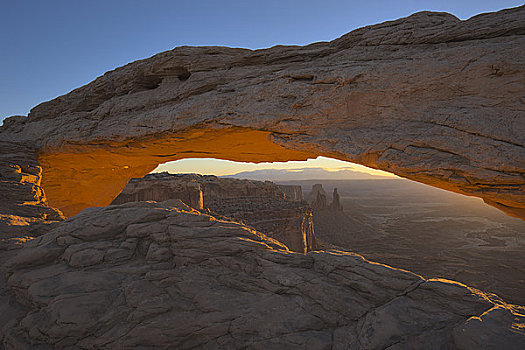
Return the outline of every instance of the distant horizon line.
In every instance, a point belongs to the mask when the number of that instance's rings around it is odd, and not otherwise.
[[[370,179],[401,179],[403,178],[389,172],[388,175],[378,174],[373,174],[362,171],[350,166],[348,167],[333,168],[317,167],[291,168],[292,169],[274,168],[267,168],[252,170],[239,171],[234,173],[217,175],[218,174],[207,173],[195,171],[196,172],[189,172],[185,171],[181,172],[167,170],[155,171],[156,169],[148,174],[162,173],[175,174],[186,174],[209,175],[220,177],[225,177],[238,176],[244,174],[254,174],[266,171],[276,171],[287,173],[298,173],[305,170],[313,170],[320,169],[328,173],[336,174],[341,172],[348,171],[353,173],[366,175],[370,176]],[[352,178],[344,179],[332,179],[326,178],[323,180],[361,180]],[[301,179],[301,181],[306,180],[317,180],[317,178],[310,179]],[[294,181],[292,180],[282,180],[285,181]],[[321,180],[324,178],[318,178]]]

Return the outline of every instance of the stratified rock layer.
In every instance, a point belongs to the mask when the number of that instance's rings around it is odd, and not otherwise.
[[[203,193],[200,185],[195,181],[183,179],[179,179],[175,182],[171,176],[158,176],[158,174],[152,174],[140,179],[131,179],[121,193],[113,200],[111,204],[121,204],[129,202],[144,201],[155,201],[159,202],[174,199],[178,199],[190,206],[196,209],[203,209]]]
[[[302,187],[298,185],[286,185],[278,184],[279,189],[285,193],[285,199],[288,201],[296,201],[300,202],[304,200],[303,197]]]
[[[315,233],[312,210],[305,202],[292,202],[281,200],[272,200],[265,197],[242,197],[217,200],[210,203],[210,209],[213,214],[220,215],[251,226],[258,231],[285,244],[291,251],[302,253],[318,249]]]
[[[523,49],[525,45],[525,11],[523,7],[480,15],[463,22],[447,13],[421,12],[406,18],[357,29],[333,41],[303,46],[280,46],[256,51],[221,47],[180,47],[108,72],[91,83],[34,108],[28,118],[14,117],[6,120],[0,132],[0,140],[25,142],[38,150],[38,158],[43,170],[43,185],[50,204],[70,216],[87,207],[108,205],[132,177],[142,177],[162,162],[191,157],[211,157],[252,162],[298,160],[321,155],[351,161],[392,172],[400,176],[461,193],[477,196],[512,215],[525,217],[524,173],[525,165],[525,104],[523,99],[525,68]]]
[[[317,248],[314,232],[312,211],[306,202],[298,199],[302,197],[301,186],[293,186],[277,185],[269,181],[261,181],[227,178],[221,178],[211,175],[187,174],[172,174],[165,172],[151,174],[139,179],[132,179],[111,204],[120,204],[128,202],[153,200],[158,202],[170,199],[179,199],[188,205],[196,209],[207,209],[218,215],[240,220],[244,223],[252,226],[260,232],[283,243],[292,251],[304,253]]]
[[[60,211],[48,206],[44,192],[40,186],[42,170],[37,160],[34,149],[25,146],[19,143],[0,141],[0,251],[9,245],[6,239],[27,236],[31,237],[46,231],[49,225],[65,219]]]
[[[501,302],[497,297],[484,294],[460,284],[443,280],[426,280],[415,274],[368,261],[359,255],[339,251],[311,252],[305,255],[290,252],[283,245],[242,225],[216,219],[177,202],[136,202],[115,206],[88,209],[46,234],[30,242],[13,258],[7,262],[9,288],[27,311],[2,328],[5,349],[34,348],[44,349],[53,348],[95,349],[110,348],[206,348],[367,349],[392,348],[519,349],[525,340],[522,327],[524,309]]]

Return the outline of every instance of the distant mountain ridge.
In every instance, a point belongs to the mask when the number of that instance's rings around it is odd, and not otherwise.
[[[336,170],[328,170],[324,168],[310,167],[312,168],[282,169],[262,169],[258,170],[241,172],[231,175],[225,175],[220,177],[230,178],[249,179],[263,181],[267,180],[272,181],[281,181],[304,180],[316,179],[323,180],[345,180],[378,179],[392,179],[396,177],[371,174],[355,170],[351,167],[343,168]]]

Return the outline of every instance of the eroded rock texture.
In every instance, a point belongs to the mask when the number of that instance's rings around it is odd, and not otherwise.
[[[306,46],[280,46],[256,51],[221,47],[180,47],[108,72],[91,83],[34,108],[28,118],[16,117],[6,120],[0,132],[0,140],[25,142],[37,149],[43,172],[42,185],[51,204],[70,216],[87,207],[108,205],[132,177],[141,177],[163,162],[190,157],[212,157],[252,162],[298,160],[321,155],[351,161],[392,172],[400,176],[461,193],[477,196],[512,215],[525,217],[524,173],[525,165],[525,117],[524,84],[525,10],[523,6],[461,21],[450,14],[423,12],[401,19],[358,29],[330,42],[317,43]]]
[[[303,201],[303,194],[302,187],[298,185],[286,185],[278,184],[279,189],[285,193],[285,199],[288,201]]]
[[[200,185],[195,181],[188,179],[178,178],[174,181],[175,178],[166,174],[151,174],[139,179],[135,178],[131,179],[121,193],[113,200],[111,204],[121,204],[129,202],[144,201],[164,201],[172,199],[178,199],[190,206],[196,209],[203,209],[203,192]]]
[[[305,255],[290,252],[280,243],[240,224],[214,219],[178,202],[136,202],[115,206],[88,209],[28,244],[5,265],[9,271],[7,285],[26,310],[2,328],[4,346],[8,349],[32,349],[199,348],[373,349],[440,349],[447,348],[468,349],[491,348],[519,349],[525,342],[523,308],[506,304],[495,297],[453,282],[442,280],[426,280],[415,274],[368,261],[359,255],[339,251],[311,252]]]
[[[0,141],[0,250],[9,246],[10,238],[21,237],[32,237],[46,231],[49,225],[65,219],[59,210],[48,207],[44,192],[40,186],[42,170],[36,158],[35,150],[19,143]]]
[[[313,218],[311,209],[306,202],[298,199],[302,197],[301,186],[295,186],[277,185],[269,181],[260,181],[229,178],[221,178],[211,175],[187,174],[170,174],[166,172],[150,174],[140,179],[132,179],[111,204],[120,204],[128,202],[153,200],[158,202],[170,199],[179,199],[196,210],[205,208],[215,214],[234,219],[251,226],[260,232],[283,243],[292,251],[304,253],[317,248],[314,232]]]

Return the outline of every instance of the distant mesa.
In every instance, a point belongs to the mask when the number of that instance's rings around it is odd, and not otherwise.
[[[313,250],[317,248],[311,209],[303,198],[301,186],[289,185],[277,185],[272,182],[230,178],[222,178],[212,175],[188,174],[171,174],[167,172],[149,174],[142,178],[131,179],[122,192],[110,203],[114,205],[130,202],[147,201],[155,201],[159,202],[178,199],[198,210],[206,210],[216,216],[243,222],[253,227],[259,231],[283,243],[291,250],[303,253]]]
[[[312,203],[320,197],[320,196],[325,198],[326,201],[327,195],[321,184],[314,184],[310,192],[307,196],[307,200],[311,203]]]
[[[356,170],[352,167],[328,169],[317,167],[307,167],[309,168],[286,169],[262,169],[258,170],[241,172],[236,174],[223,176],[221,177],[226,177],[248,179],[263,181],[267,180],[274,181],[288,181],[311,180],[356,180],[379,179],[393,179],[398,178],[393,175],[388,176],[363,172]]]

